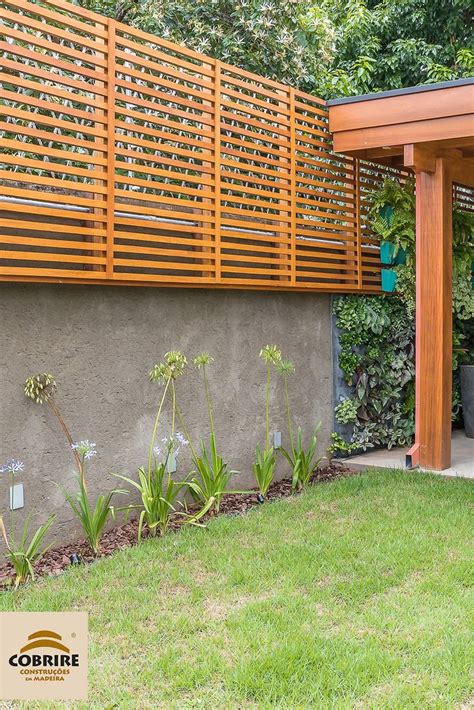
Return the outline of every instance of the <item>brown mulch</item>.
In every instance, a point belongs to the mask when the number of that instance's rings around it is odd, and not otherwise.
[[[35,576],[56,576],[60,574],[71,565],[70,555],[77,555],[82,563],[90,563],[100,558],[109,556],[118,550],[127,548],[137,544],[138,522],[135,518],[121,525],[106,531],[101,538],[101,551],[99,556],[95,557],[86,540],[80,540],[48,550],[45,554],[35,565]],[[256,489],[247,493],[226,495],[221,502],[219,514],[232,515],[238,516],[259,505]],[[332,462],[330,465],[316,469],[312,479],[312,483],[319,483],[355,473],[351,469],[338,462]],[[271,484],[266,497],[267,501],[283,498],[291,495],[291,480],[286,479],[279,481],[275,481]],[[0,564],[0,588],[10,586],[13,580],[13,569],[9,563]],[[171,521],[170,530],[177,530],[180,526],[179,521]],[[149,532],[144,526],[142,537],[151,537]],[[209,520],[212,516],[207,515],[201,521]]]

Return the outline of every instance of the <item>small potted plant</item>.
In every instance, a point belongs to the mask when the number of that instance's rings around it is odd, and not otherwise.
[[[397,282],[397,274],[393,267],[405,264],[414,246],[415,234],[415,206],[413,182],[408,180],[403,186],[397,181],[390,179],[386,179],[381,189],[374,193],[370,213],[372,220],[372,229],[380,239],[380,261],[386,268],[381,269],[382,288],[383,292],[392,292],[396,290]]]

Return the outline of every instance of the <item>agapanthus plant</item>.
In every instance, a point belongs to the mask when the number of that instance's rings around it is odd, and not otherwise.
[[[158,427],[164,404],[170,389],[172,393],[172,430],[171,435],[174,435],[176,411],[176,395],[175,380],[183,374],[187,365],[187,358],[179,351],[171,351],[166,353],[164,362],[156,363],[153,367],[150,373],[149,378],[151,382],[158,382],[164,385],[163,393],[160,401],[155,419],[149,446],[148,459],[148,474],[151,473],[153,462],[153,453]]]
[[[25,396],[40,405],[47,404],[59,423],[62,430],[73,452],[79,472],[80,472],[80,457],[77,451],[72,448],[73,438],[56,401],[55,395],[57,388],[57,383],[53,375],[48,373],[41,373],[28,378],[24,384],[24,390]]]
[[[194,499],[207,510],[213,514],[217,513],[223,496],[227,493],[232,493],[237,491],[228,491],[228,485],[231,478],[237,471],[231,470],[228,465],[218,453],[211,395],[207,373],[207,368],[215,361],[209,353],[203,352],[194,358],[193,362],[197,369],[202,373],[205,399],[208,413],[210,431],[208,444],[204,439],[199,440],[199,452],[192,446],[194,468],[193,477],[189,483],[189,489]]]
[[[34,563],[38,561],[48,549],[42,546],[45,537],[55,518],[55,515],[51,515],[46,522],[37,529],[34,534],[30,536],[31,513],[26,517],[19,540],[16,535],[16,527],[12,500],[10,500],[10,529],[8,534],[2,517],[0,517],[0,530],[7,549],[6,557],[15,570],[15,586],[24,583],[30,575],[34,580]],[[12,459],[0,467],[0,474],[8,474],[10,491],[14,487],[16,474],[24,471],[24,463],[18,460]]]
[[[272,368],[279,366],[282,360],[281,351],[276,345],[267,345],[260,351],[259,356],[265,363],[267,372],[265,395],[265,447],[263,452],[259,446],[256,447],[256,460],[253,469],[260,495],[260,500],[263,500],[273,479],[276,462],[276,453],[270,443],[270,422],[269,409],[271,378]]]
[[[176,510],[178,494],[190,484],[185,480],[177,482],[172,479],[170,462],[172,458],[176,459],[181,449],[187,446],[189,442],[180,431],[167,437],[163,437],[160,447],[154,447],[154,460],[151,470],[146,471],[144,467],[138,469],[138,481],[119,474],[114,474],[134,487],[140,493],[142,504],[128,506],[128,510],[137,508],[141,510],[138,525],[138,540],[141,540],[144,523],[152,536],[156,536],[157,532],[163,535],[167,532],[173,514],[181,516],[182,522],[196,524],[201,515],[191,516]]]
[[[129,490],[119,489],[114,489],[104,494],[100,494],[93,505],[90,501],[87,486],[85,471],[85,462],[97,455],[96,444],[85,439],[70,445],[79,457],[79,477],[78,481],[79,487],[78,491],[74,494],[65,493],[66,499],[70,506],[72,511],[81,524],[85,535],[93,552],[96,556],[100,551],[100,542],[105,525],[110,517],[115,518],[115,509],[112,503],[113,495],[118,494],[127,494]]]
[[[218,453],[216,444],[215,435],[211,433],[209,439],[209,448],[204,440],[200,440],[200,452],[194,452],[193,461],[195,468],[193,472],[194,476],[188,483],[189,489],[194,499],[203,507],[201,513],[209,511],[215,515],[218,511],[224,494],[236,493],[240,491],[229,490],[228,485],[232,476],[238,472],[228,468],[227,464]]]
[[[176,419],[178,411],[175,382],[184,372],[187,365],[187,359],[179,350],[166,353],[164,361],[154,365],[149,375],[150,381],[161,383],[164,387],[153,426],[149,447],[147,467],[138,468],[138,481],[120,474],[114,474],[134,487],[141,495],[141,505],[130,505],[126,509],[140,508],[138,539],[142,536],[143,526],[145,523],[153,536],[159,531],[163,534],[167,531],[172,513],[176,513],[175,502],[180,491],[188,485],[187,481],[176,482],[171,478],[172,458],[176,459],[180,449],[189,444],[188,439],[181,433],[175,431]],[[155,446],[158,429],[165,402],[168,396],[171,396],[171,435],[161,439],[161,446]],[[189,516],[181,512],[184,522],[195,523],[199,516]]]
[[[293,436],[292,417],[289,395],[288,378],[295,372],[295,368],[292,362],[288,360],[281,360],[277,365],[277,369],[283,380],[284,384],[285,402],[288,427],[288,432],[290,443],[290,450],[281,446],[281,452],[290,465],[292,472],[292,491],[304,489],[309,483],[315,469],[324,457],[316,458],[317,446],[317,436],[321,423],[316,426],[311,436],[309,444],[306,448],[303,444],[303,433],[300,426],[297,430],[296,441]]]
[[[295,370],[294,364],[289,360],[282,360],[277,363],[277,369],[283,380],[284,384],[285,401],[287,417],[288,431],[291,446],[293,449],[293,433],[291,411],[289,399],[288,379],[290,375],[294,374]]]
[[[17,473],[24,471],[24,463],[18,460],[11,459],[0,467],[0,473],[7,473],[13,476]]]

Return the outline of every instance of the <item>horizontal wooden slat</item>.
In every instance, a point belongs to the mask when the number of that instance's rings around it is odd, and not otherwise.
[[[32,116],[34,115],[34,121],[41,126],[50,126],[56,129],[60,128],[66,131],[74,132],[82,134],[87,134],[99,138],[105,138],[107,134],[105,130],[96,128],[95,126],[86,125],[63,120],[56,117],[47,116],[26,110],[13,108],[10,106],[0,104],[0,114],[10,118],[14,117],[29,123],[33,122]],[[12,132],[22,133],[21,126],[18,131],[14,130],[12,124],[10,124]],[[77,138],[77,143],[81,143],[81,139]],[[89,120],[93,119],[92,114]],[[58,139],[60,138],[55,134]]]
[[[15,260],[20,261],[33,261],[52,262],[71,263],[94,264],[105,264],[105,257],[100,257],[69,254],[59,254],[48,251],[46,252],[9,251],[5,249],[2,249],[1,254],[1,259]],[[2,240],[2,236],[0,233],[0,243]]]
[[[107,162],[106,158],[102,157],[98,154],[73,151],[56,150],[48,146],[43,146],[36,143],[22,141],[6,138],[0,138],[0,149],[7,151],[15,151],[15,153],[25,153],[45,156],[48,158],[56,158],[63,161],[71,161],[88,164],[105,166]],[[0,163],[5,154],[6,153],[0,153]]]
[[[202,263],[191,264],[174,261],[176,262],[155,261],[143,259],[131,259],[117,258],[117,256],[114,260],[115,265],[129,268],[152,269],[164,269],[176,271],[214,271],[216,266],[206,263],[204,270]],[[119,246],[115,251],[120,251]],[[206,255],[206,259],[208,259],[209,255]]]
[[[181,118],[211,127],[215,124],[211,115],[201,103],[184,99],[164,92],[154,91],[152,98],[158,97],[159,101],[153,101],[148,97],[150,93],[137,85],[133,93],[126,93],[116,92],[115,96],[117,103],[123,102],[127,108],[122,110],[125,115],[136,118],[160,123],[161,119],[154,113],[163,113],[167,115]],[[135,106],[143,108],[153,112],[153,115],[130,109],[130,106]],[[176,104],[184,108],[176,108],[170,104]],[[136,96],[139,91],[143,96]],[[121,108],[117,109],[122,112]]]
[[[154,58],[163,61],[180,68],[183,73],[183,80],[189,79],[192,83],[194,77],[200,78],[207,77],[212,78],[214,73],[211,68],[193,64],[148,46],[142,45],[135,45],[123,38],[123,36],[117,35],[117,42],[116,59],[153,71],[156,66]],[[122,63],[117,62],[115,70],[127,72]],[[134,50],[133,53],[130,51],[124,51],[118,48],[122,45]],[[211,88],[211,83],[209,80],[209,85]],[[144,57],[140,55],[147,55]],[[152,57],[152,59],[145,58]]]
[[[67,180],[55,179],[23,172],[17,172],[5,170],[0,170],[0,180],[18,181],[50,187],[60,188],[65,190],[70,189],[79,192],[96,193],[107,194],[107,188],[103,186],[96,186],[90,183],[88,184],[83,182]],[[44,192],[43,197],[44,200]]]
[[[67,165],[63,163],[49,161],[39,158],[32,158],[20,156],[17,154],[5,154],[0,154],[0,164],[10,164],[16,167],[22,167],[40,171],[59,174],[61,173],[78,177],[85,177],[89,179],[104,179],[106,176],[104,171],[87,169],[82,167]]]
[[[73,241],[71,240],[62,240],[50,238],[36,238],[26,237],[6,235],[2,234],[0,237],[0,243],[7,244],[11,244],[40,247],[45,247],[57,249],[69,249],[106,252],[106,247],[105,243]],[[44,251],[45,256],[47,259],[48,252]],[[24,252],[17,252],[22,255]]]
[[[51,232],[52,225],[47,223],[33,221],[21,220],[18,219],[12,220],[0,218],[0,228],[9,228],[17,230],[32,231],[30,232],[42,231]],[[92,228],[83,226],[68,225],[63,228],[70,234],[77,234],[85,236],[105,236],[105,230],[103,229]],[[61,228],[61,224],[55,225],[60,233]],[[32,244],[36,243],[35,237],[32,237]]]
[[[200,96],[202,88],[209,89],[213,87],[209,78],[204,75],[201,76],[197,73],[184,73],[182,66],[171,66],[155,60],[149,64],[150,74],[144,73],[140,57],[133,54],[117,51],[116,58],[122,58],[125,63],[117,63],[116,68],[116,74],[122,76],[139,79],[141,82],[152,83],[156,82],[159,76],[160,85],[166,86],[170,86],[174,83],[162,77],[164,76],[179,79],[175,84],[176,89],[182,92],[190,92],[190,95]],[[138,66],[138,69],[134,69],[131,64]],[[188,86],[191,84],[198,89]]]
[[[99,79],[97,70],[73,63],[60,60],[56,57],[32,50],[16,44],[0,41],[0,51],[4,52],[7,54],[12,54],[27,60],[35,61],[41,64],[46,64],[62,71],[94,80]],[[7,33],[7,29],[5,29],[5,34]]]
[[[101,83],[94,84],[75,79],[67,75],[62,75],[58,72],[55,72],[54,79],[56,84],[60,87],[64,86],[76,90],[74,95],[70,94],[71,101],[75,96],[80,104],[85,103],[81,99],[82,93],[100,95],[104,97],[107,95],[107,89],[102,86]],[[51,83],[51,75],[50,71],[43,69],[32,64],[20,63],[16,61],[2,58],[2,68],[6,68],[24,75],[30,75]],[[10,74],[9,79],[14,84],[16,80],[16,76]],[[40,90],[44,85],[39,83],[36,89]],[[86,103],[91,103],[89,99]]]

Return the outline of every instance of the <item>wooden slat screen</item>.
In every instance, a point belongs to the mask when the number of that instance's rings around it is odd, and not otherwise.
[[[361,266],[359,249],[361,237],[357,217],[358,192],[356,175],[357,163],[352,159],[332,153],[332,143],[328,128],[327,112],[323,101],[295,91],[294,125],[295,137],[295,218],[296,284],[309,288],[320,288],[329,283],[335,290],[355,289],[363,287],[359,277]],[[375,285],[367,281],[364,288],[371,288]]]
[[[107,220],[107,156],[96,149],[107,139],[107,20],[59,1],[51,8],[24,1],[6,1],[1,5],[0,48],[0,79],[2,90],[0,109],[0,179],[2,183],[0,207],[1,276],[50,276],[85,279],[105,269]],[[30,201],[40,199],[45,203],[40,206]],[[21,200],[21,208],[15,207],[15,199]],[[85,221],[82,216],[89,214],[92,219]]]
[[[470,212],[474,212],[474,189],[468,187],[455,184],[453,187],[453,202],[457,204],[463,211]]]
[[[0,280],[58,281],[347,292],[379,290],[380,272],[377,247],[364,223],[366,193],[387,171],[383,168],[334,154],[328,127],[328,112],[322,100],[215,60],[78,7],[63,0],[0,0],[0,149]]]

